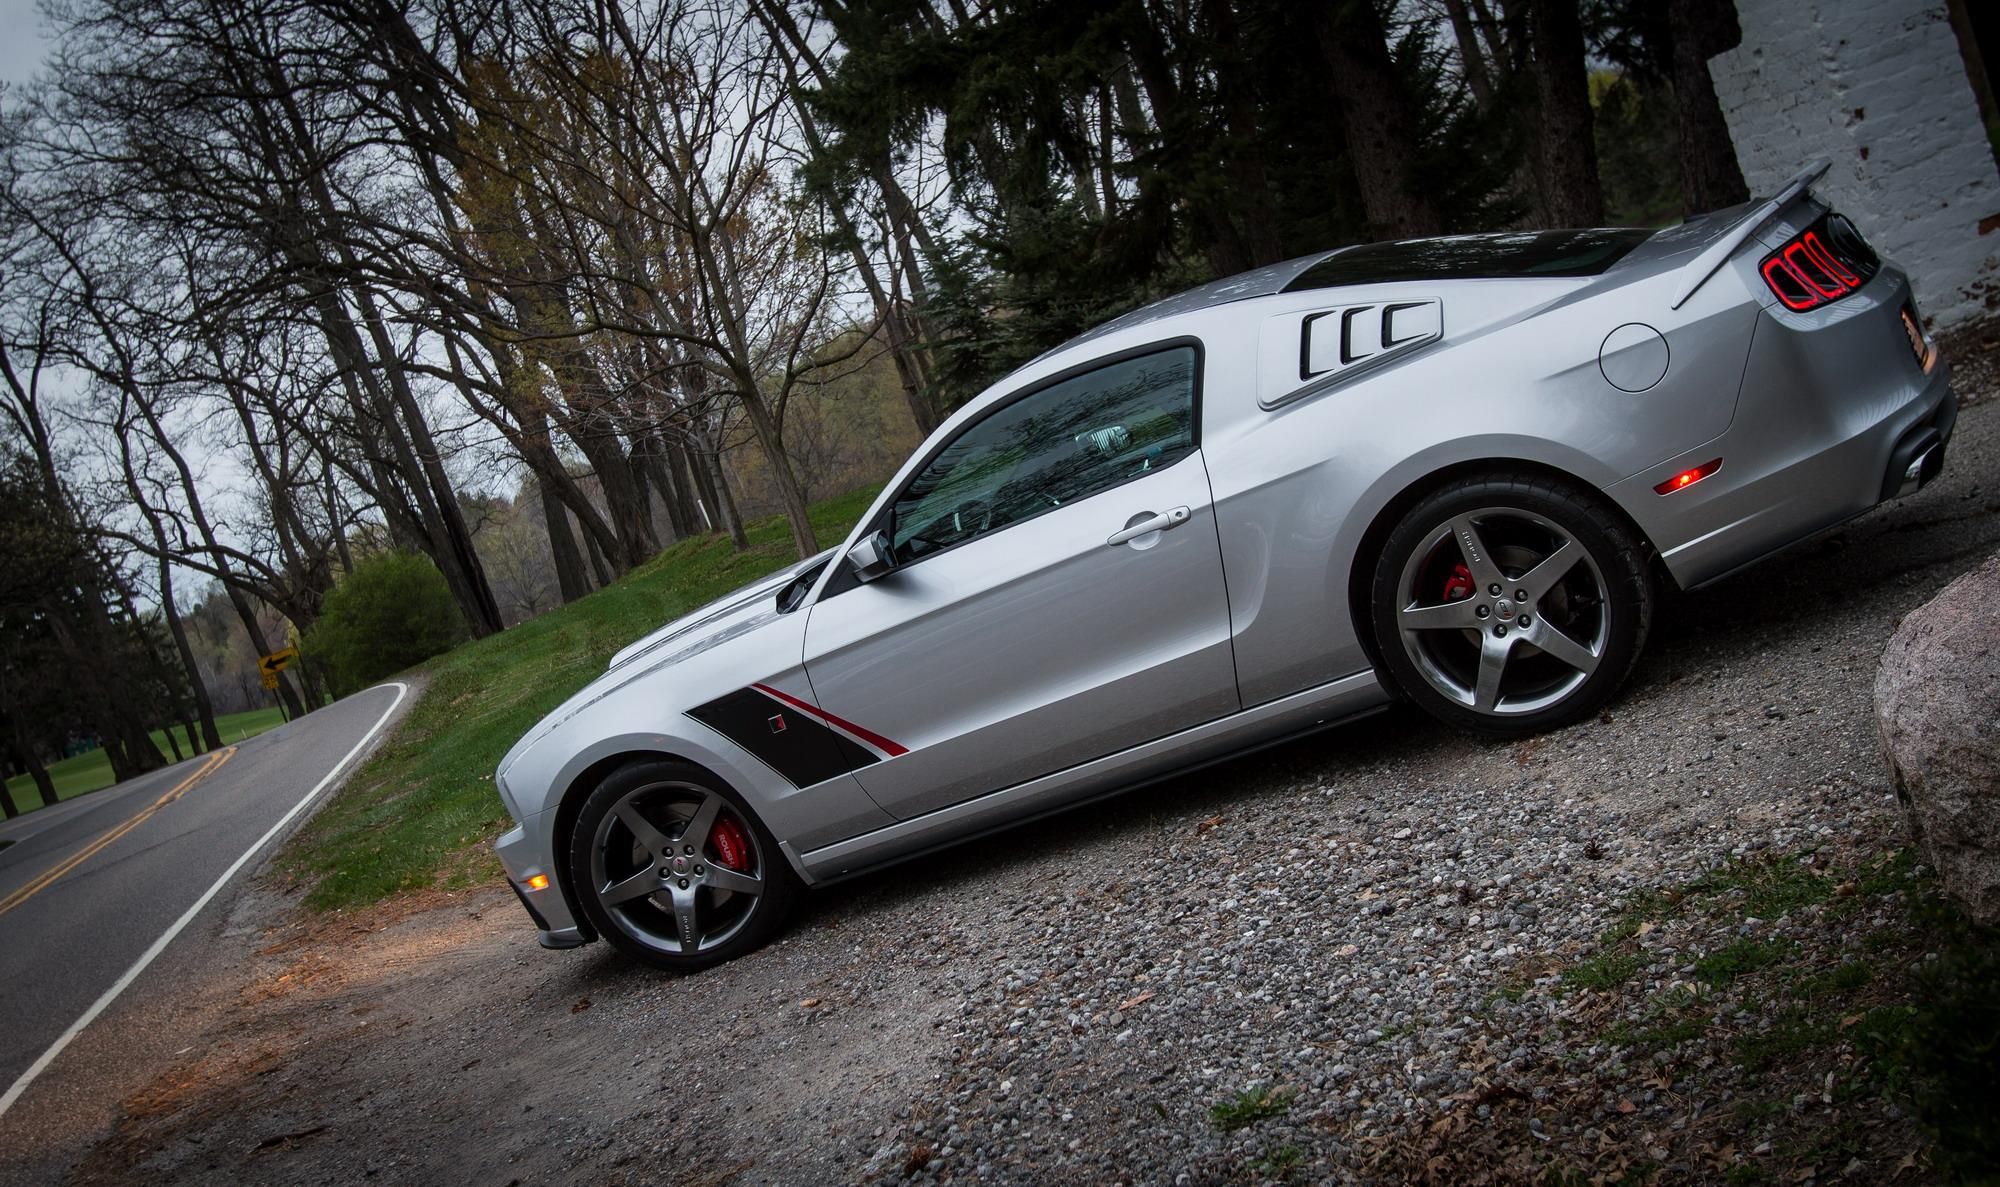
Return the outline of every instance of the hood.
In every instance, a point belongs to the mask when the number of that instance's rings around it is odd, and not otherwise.
[[[774,600],[778,591],[798,576],[830,558],[835,550],[829,549],[794,565],[758,579],[642,637],[614,654],[606,670],[614,673],[629,663],[670,643],[697,644],[704,641],[713,643],[740,633],[743,624],[741,612],[761,600],[774,602],[762,608],[773,614],[777,612]],[[680,653],[686,647],[674,647],[673,652]],[[757,614],[754,619],[761,622],[765,616]]]
[[[782,570],[758,579],[646,635],[614,654],[605,672],[551,712],[513,746],[498,766],[502,777],[518,756],[580,711],[646,673],[750,633],[777,620],[782,615],[776,601],[779,590],[808,570],[827,561],[836,550],[830,549]]]

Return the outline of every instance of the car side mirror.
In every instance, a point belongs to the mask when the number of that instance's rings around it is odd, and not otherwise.
[[[858,580],[866,583],[886,574],[895,568],[894,558],[887,532],[877,531],[861,538],[846,554],[846,560]]]

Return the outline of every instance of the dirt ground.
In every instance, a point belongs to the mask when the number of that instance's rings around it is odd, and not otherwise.
[[[867,1181],[888,1178],[1189,1182],[1416,1174],[1366,1156],[1414,1137],[1481,1133],[1500,1158],[1560,1152],[1588,1172],[1595,1150],[1626,1144],[1672,1181],[1720,1180],[1746,1161],[1787,1181],[1861,1181],[1916,1156],[1916,1128],[1888,1097],[1836,1098],[1828,1070],[1825,1115],[1860,1113],[1884,1146],[1880,1166],[1863,1150],[1843,1169],[1783,1143],[1822,1107],[1803,1090],[1768,1119],[1723,1109],[1741,1086],[1720,1065],[1766,1022],[1741,987],[1711,995],[1691,970],[1733,936],[1843,967],[1853,930],[1813,905],[1783,918],[1661,916],[1621,938],[1624,979],[1595,995],[1572,976],[1632,894],[1769,852],[1808,869],[1884,861],[1902,842],[1871,731],[1867,694],[1882,644],[1900,617],[2000,544],[2000,412],[1969,406],[1946,480],[1749,576],[1673,602],[1633,685],[1601,720],[1515,746],[1461,739],[1403,710],[809,897],[795,925],[769,949],[690,978],[631,967],[603,946],[544,953],[506,888],[409,896],[377,909],[312,918],[269,882],[239,900],[179,1064],[124,1099],[115,1129],[72,1170],[74,1183],[699,1183]],[[1676,1038],[1645,1058],[1601,1040],[1608,1021],[1699,998],[1728,1039]],[[1867,918],[1878,931],[1895,925],[1893,888]]]

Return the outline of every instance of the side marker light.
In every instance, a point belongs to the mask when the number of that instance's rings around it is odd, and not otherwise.
[[[549,885],[549,877],[545,874],[535,874],[526,879],[525,886],[532,891],[540,891],[546,889]]]
[[[1657,494],[1666,495],[1685,488],[1718,471],[1722,463],[1722,459],[1718,458],[1699,466],[1682,472],[1665,481],[1658,484],[1654,488]]]

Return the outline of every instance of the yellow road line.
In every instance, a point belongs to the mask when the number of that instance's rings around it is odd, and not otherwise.
[[[0,915],[5,913],[29,899],[68,872],[148,819],[162,808],[180,798],[188,790],[214,772],[238,750],[235,745],[210,754],[196,771],[134,816],[103,834],[77,853],[0,900]]]

